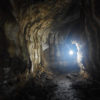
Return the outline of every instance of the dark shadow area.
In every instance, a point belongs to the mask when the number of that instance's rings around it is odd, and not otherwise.
[[[10,82],[6,84],[1,87],[0,88],[0,100],[51,100],[51,97],[54,96],[54,92],[56,88],[56,85],[51,81],[53,80],[45,79],[42,78],[42,80],[40,79],[35,79],[31,78],[29,79],[25,82],[26,81],[22,82],[20,82],[17,80],[16,82],[12,82],[12,84],[10,80]]]
[[[76,82],[74,81],[72,85],[72,87],[76,90],[76,94],[80,100],[100,100],[100,83],[98,81],[90,80],[77,80]]]

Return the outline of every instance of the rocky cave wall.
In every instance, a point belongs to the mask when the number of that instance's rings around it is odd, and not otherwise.
[[[4,34],[8,45],[3,46],[3,48],[7,48],[5,50],[9,52],[10,57],[17,57],[27,63],[27,69],[28,69],[32,72],[36,72],[41,67],[45,69],[48,66],[56,66],[60,64],[61,63],[66,66],[66,62],[55,58],[59,58],[62,56],[59,45],[67,45],[66,40],[74,40],[78,42],[81,46],[81,48],[80,48],[83,53],[83,58],[82,63],[84,64],[85,68],[85,69],[89,74],[98,78],[100,76],[99,73],[99,58],[100,54],[99,53],[100,49],[99,42],[100,44],[99,37],[99,31],[100,19],[99,21],[100,14],[99,16],[98,2],[93,0],[86,0],[88,1],[81,0],[75,1],[77,0],[50,0],[52,1],[45,0],[41,1],[41,0],[36,1],[34,0],[9,0],[7,3],[9,3],[9,7],[5,10],[2,8],[0,12],[1,14],[0,19],[1,23],[0,27],[3,31],[3,36]],[[3,1],[4,7],[6,3],[6,2]],[[6,40],[2,39],[3,43]],[[97,73],[99,74],[94,74]]]
[[[100,23],[100,16],[99,11],[100,13],[100,9],[98,5],[99,3],[100,5],[100,2],[98,1],[91,0],[86,2],[84,0],[83,4],[84,10],[83,16],[85,16],[84,19],[83,26],[84,24],[84,29],[85,41],[87,41],[85,46],[84,49],[86,50],[84,54],[87,54],[85,55],[84,56],[84,60],[86,65],[84,66],[88,66],[85,68],[87,69],[89,73],[91,73],[92,76],[99,79],[99,72],[100,68],[99,70],[100,63],[99,65],[100,53],[100,38],[99,40],[100,36],[99,32],[100,30],[99,31]]]

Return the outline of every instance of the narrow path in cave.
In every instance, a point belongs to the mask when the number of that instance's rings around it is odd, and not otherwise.
[[[54,100],[81,100],[77,97],[76,92],[76,91],[73,87],[72,89],[72,85],[74,81],[72,81],[73,79],[71,78],[74,78],[72,74],[68,74],[70,75],[55,76],[54,81],[57,85],[57,90],[55,92],[55,97],[51,99]],[[75,77],[76,77],[76,76],[75,75]]]

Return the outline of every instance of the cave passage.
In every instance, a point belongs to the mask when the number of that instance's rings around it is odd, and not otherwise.
[[[59,46],[60,50],[59,49],[60,55],[58,53],[58,56],[55,56],[58,58],[54,58],[60,61],[58,63],[56,62],[54,63],[50,66],[49,66],[53,73],[55,74],[56,73],[63,74],[67,73],[65,74],[73,72],[79,73],[82,69],[82,54],[80,52],[80,48],[77,42],[75,42],[71,41],[73,42],[66,42],[66,44]],[[55,51],[55,55],[56,53],[57,52],[59,51]],[[50,63],[52,63],[51,61]]]
[[[100,0],[0,0],[0,100],[100,100],[100,6]]]

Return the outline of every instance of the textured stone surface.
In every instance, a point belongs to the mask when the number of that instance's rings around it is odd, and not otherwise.
[[[6,50],[9,53],[10,57],[16,57],[16,56],[21,59],[25,62],[27,62],[27,68],[32,72],[37,70],[39,65],[45,67],[50,66],[56,66],[61,64],[61,66],[67,66],[66,61],[62,61],[60,58],[63,56],[60,50],[62,45],[67,45],[67,41],[75,40],[77,42],[81,45],[81,48],[80,48],[83,53],[83,66],[84,64],[86,70],[90,73],[90,75],[94,76],[98,78],[99,76],[94,74],[94,73],[98,73],[99,75],[99,61],[100,55],[99,50],[100,49],[99,42],[100,44],[99,37],[99,29],[100,23],[99,16],[98,12],[99,12],[98,4],[99,2],[92,0],[88,1],[90,0],[85,1],[81,0],[75,1],[77,0],[49,0],[51,1],[45,0],[41,1],[41,0],[37,1],[31,0],[33,1],[21,0],[16,0],[18,1],[12,0],[6,2],[5,0],[1,2],[0,17],[0,26],[1,28],[4,32],[6,40],[7,40],[8,46]],[[48,46],[46,50],[44,50],[44,49],[46,45]],[[6,6],[6,8],[3,7]]]

